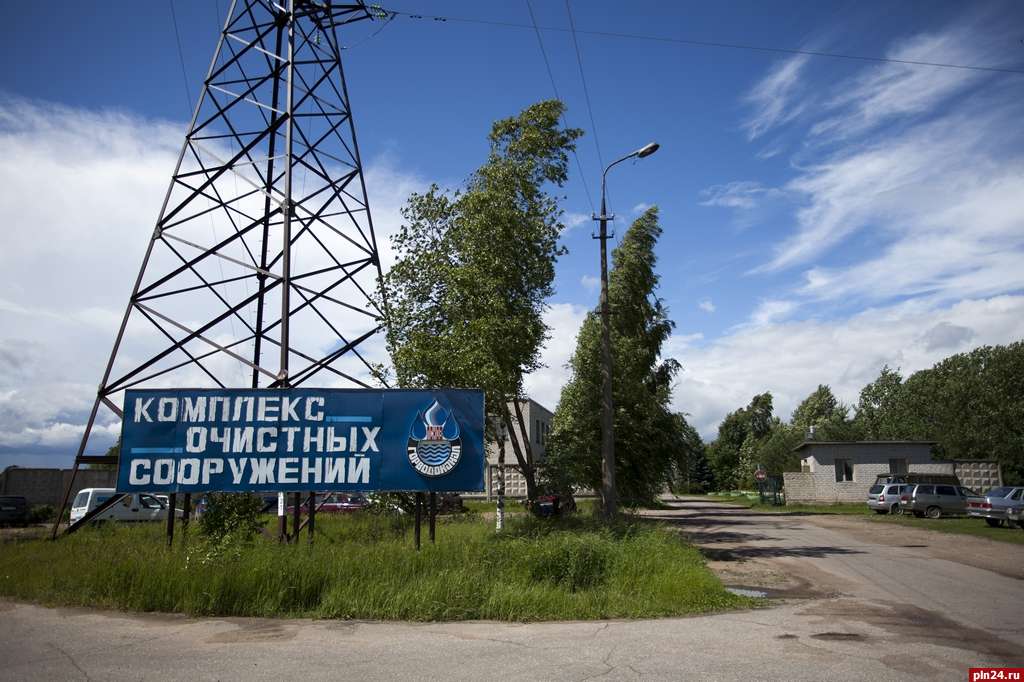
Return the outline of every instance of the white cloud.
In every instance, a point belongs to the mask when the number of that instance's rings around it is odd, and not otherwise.
[[[709,299],[703,299],[698,304],[698,308],[703,311],[709,313],[713,313],[716,311],[716,307],[713,302]]]
[[[577,334],[588,312],[586,307],[569,303],[555,303],[549,307],[544,317],[545,321],[551,329],[551,335],[542,352],[541,359],[545,366],[525,377],[524,385],[527,395],[553,411],[557,405],[562,388],[569,379],[570,371],[566,366],[575,351]]]
[[[984,72],[961,69],[925,67],[911,64],[887,63],[867,69],[850,82],[844,82],[837,88],[839,93],[826,107],[843,110],[841,114],[821,121],[811,128],[812,135],[826,134],[844,136],[859,134],[891,119],[930,111],[943,100],[990,76]],[[969,21],[945,31],[917,35],[893,47],[887,56],[891,59],[920,62],[925,61],[958,64],[984,64],[993,62],[990,53],[979,48],[993,38],[988,30],[986,40],[979,40],[978,28]]]
[[[583,275],[580,281],[582,286],[586,289],[591,292],[597,291],[600,286],[600,278],[592,275]]]
[[[643,213],[652,207],[653,205],[645,202],[641,202],[633,206],[632,211],[633,214],[636,215]]]
[[[797,302],[790,300],[776,300],[770,299],[761,301],[750,317],[750,323],[756,326],[764,326],[778,321],[792,313],[798,306]]]
[[[72,452],[79,439],[175,163],[185,124],[145,119],[117,111],[91,111],[8,97],[0,100],[0,143],[6,151],[0,158],[0,211],[9,217],[0,258],[0,449],[30,451],[47,448]],[[379,159],[367,165],[366,178],[383,265],[392,262],[389,240],[400,224],[399,208],[411,191],[424,188],[425,181],[400,171],[390,159]],[[123,348],[125,359],[114,370],[147,357],[160,340],[146,323],[130,322]],[[92,452],[113,439],[116,424],[106,410],[101,410]],[[226,324],[208,334],[220,343],[228,342],[240,328]],[[307,350],[320,351],[335,341],[321,334],[309,342]],[[207,243],[216,238],[218,228],[211,223],[195,239]],[[237,274],[229,263],[205,273],[215,278]],[[178,381],[200,385],[209,380],[197,370]],[[192,325],[203,313],[184,309],[177,319]],[[297,320],[292,336],[306,340],[307,320]],[[383,347],[366,349],[372,359],[383,359]],[[311,255],[301,249],[296,252],[300,262]],[[345,371],[366,372],[354,364]],[[225,292],[238,284],[221,286]]]
[[[573,212],[568,212],[563,216],[565,228],[564,233],[566,233],[580,226],[592,221],[592,217],[588,214]]]
[[[756,181],[735,181],[710,186],[700,192],[700,205],[742,209],[751,209],[756,208],[763,198],[776,197],[781,195],[781,190],[765,187]]]
[[[684,367],[674,391],[673,408],[693,415],[691,421],[705,438],[714,438],[719,421],[725,414],[747,404],[754,395],[767,390],[773,393],[776,414],[788,419],[793,409],[820,383],[829,384],[840,400],[855,404],[862,386],[875,379],[884,364],[900,368],[904,375],[929,367],[947,356],[985,344],[1004,344],[1024,338],[1024,296],[1006,296],[964,301],[938,308],[916,301],[866,310],[846,319],[779,322],[741,327],[722,337],[702,345],[674,349],[674,354]]]
[[[778,63],[765,77],[754,86],[745,98],[755,111],[743,125],[751,141],[758,138],[769,130],[787,122],[799,115],[804,106],[803,102],[794,102],[800,89],[800,76],[809,59],[808,55],[796,55]]]

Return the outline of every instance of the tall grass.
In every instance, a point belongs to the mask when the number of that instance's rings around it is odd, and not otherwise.
[[[207,549],[194,535],[169,551],[164,548],[159,524],[89,528],[56,543],[38,540],[0,546],[0,595],[50,604],[99,606],[141,611],[183,612],[194,615],[249,616],[301,616],[326,618],[428,620],[492,619],[516,621],[650,617],[692,614],[751,605],[751,601],[726,592],[696,550],[659,526],[625,524],[608,529],[588,520],[575,519],[554,524],[527,517],[512,519],[507,532],[496,536],[490,524],[472,515],[439,523],[437,543],[415,553],[407,519],[359,514],[337,518],[318,517],[315,545],[282,546],[264,537],[208,558]]]

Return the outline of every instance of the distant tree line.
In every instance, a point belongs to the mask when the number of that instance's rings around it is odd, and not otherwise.
[[[847,441],[860,440],[933,440],[933,455],[938,459],[995,459],[1001,464],[1005,482],[1012,484],[1024,481],[1024,341],[1004,346],[985,346],[946,358],[929,369],[919,371],[904,379],[899,371],[885,365],[876,379],[862,388],[856,406],[847,406],[837,399],[828,385],[820,385],[798,405],[787,423],[774,414],[771,393],[756,394],[748,405],[728,414],[720,424],[716,440],[706,448],[715,489],[752,487],[755,467],[761,463],[771,475],[800,469],[800,456],[792,450],[805,439],[813,426],[815,440]]]

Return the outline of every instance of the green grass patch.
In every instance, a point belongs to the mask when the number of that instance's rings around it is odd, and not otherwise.
[[[0,555],[0,595],[52,605],[96,606],[138,611],[183,612],[191,615],[270,616],[428,621],[474,619],[525,621],[679,616],[755,605],[759,602],[730,594],[707,568],[699,552],[664,527],[627,522],[608,528],[581,514],[555,523],[522,515],[510,519],[506,533],[494,534],[492,523],[472,513],[439,522],[437,545],[424,542],[422,551],[414,552],[409,518],[354,514],[336,517],[318,516],[315,545],[282,546],[264,536],[248,544],[229,545],[212,554],[194,533],[169,551],[163,545],[162,524],[118,525],[87,529],[56,542],[33,540],[5,544]]]
[[[871,520],[884,523],[898,524],[940,532],[976,536],[1007,543],[1024,544],[1024,532],[1021,528],[999,527],[994,528],[987,525],[983,519],[964,517],[947,517],[938,519],[918,518],[911,515],[892,516],[888,515],[876,515]]]

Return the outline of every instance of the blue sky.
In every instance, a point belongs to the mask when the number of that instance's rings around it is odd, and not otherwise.
[[[610,32],[1024,70],[1024,6],[1014,2],[789,2],[657,3],[575,2],[572,9],[595,122],[590,123],[564,2],[533,1],[559,95],[568,103],[568,124],[586,129],[565,195],[567,255],[559,263],[546,368],[528,380],[529,391],[553,409],[582,315],[596,301],[597,245],[591,238],[589,193],[598,202],[601,155],[606,163],[654,139],[663,147],[654,157],[618,166],[609,177],[611,208],[626,222],[646,205],[659,205],[665,233],[658,251],[663,296],[678,327],[666,351],[684,364],[674,400],[708,438],[723,415],[769,389],[783,418],[819,383],[828,383],[847,401],[887,363],[910,373],[957,351],[1024,338],[1024,183],[1024,141],[1020,138],[1024,75],[702,46],[583,33]],[[22,3],[8,14],[0,50],[9,67],[0,78],[0,132],[8,152],[0,163],[0,208],[15,220],[0,247],[0,463],[67,463],[153,222],[190,112],[169,2],[113,3]],[[374,36],[379,24],[352,28],[345,66],[375,214],[384,234],[398,226],[397,209],[409,192],[430,184],[456,185],[482,161],[490,122],[554,94],[533,30],[458,20],[530,24],[527,2],[395,2],[393,9],[452,17],[448,22],[399,16]],[[174,0],[189,94],[196,98],[228,0]]]

